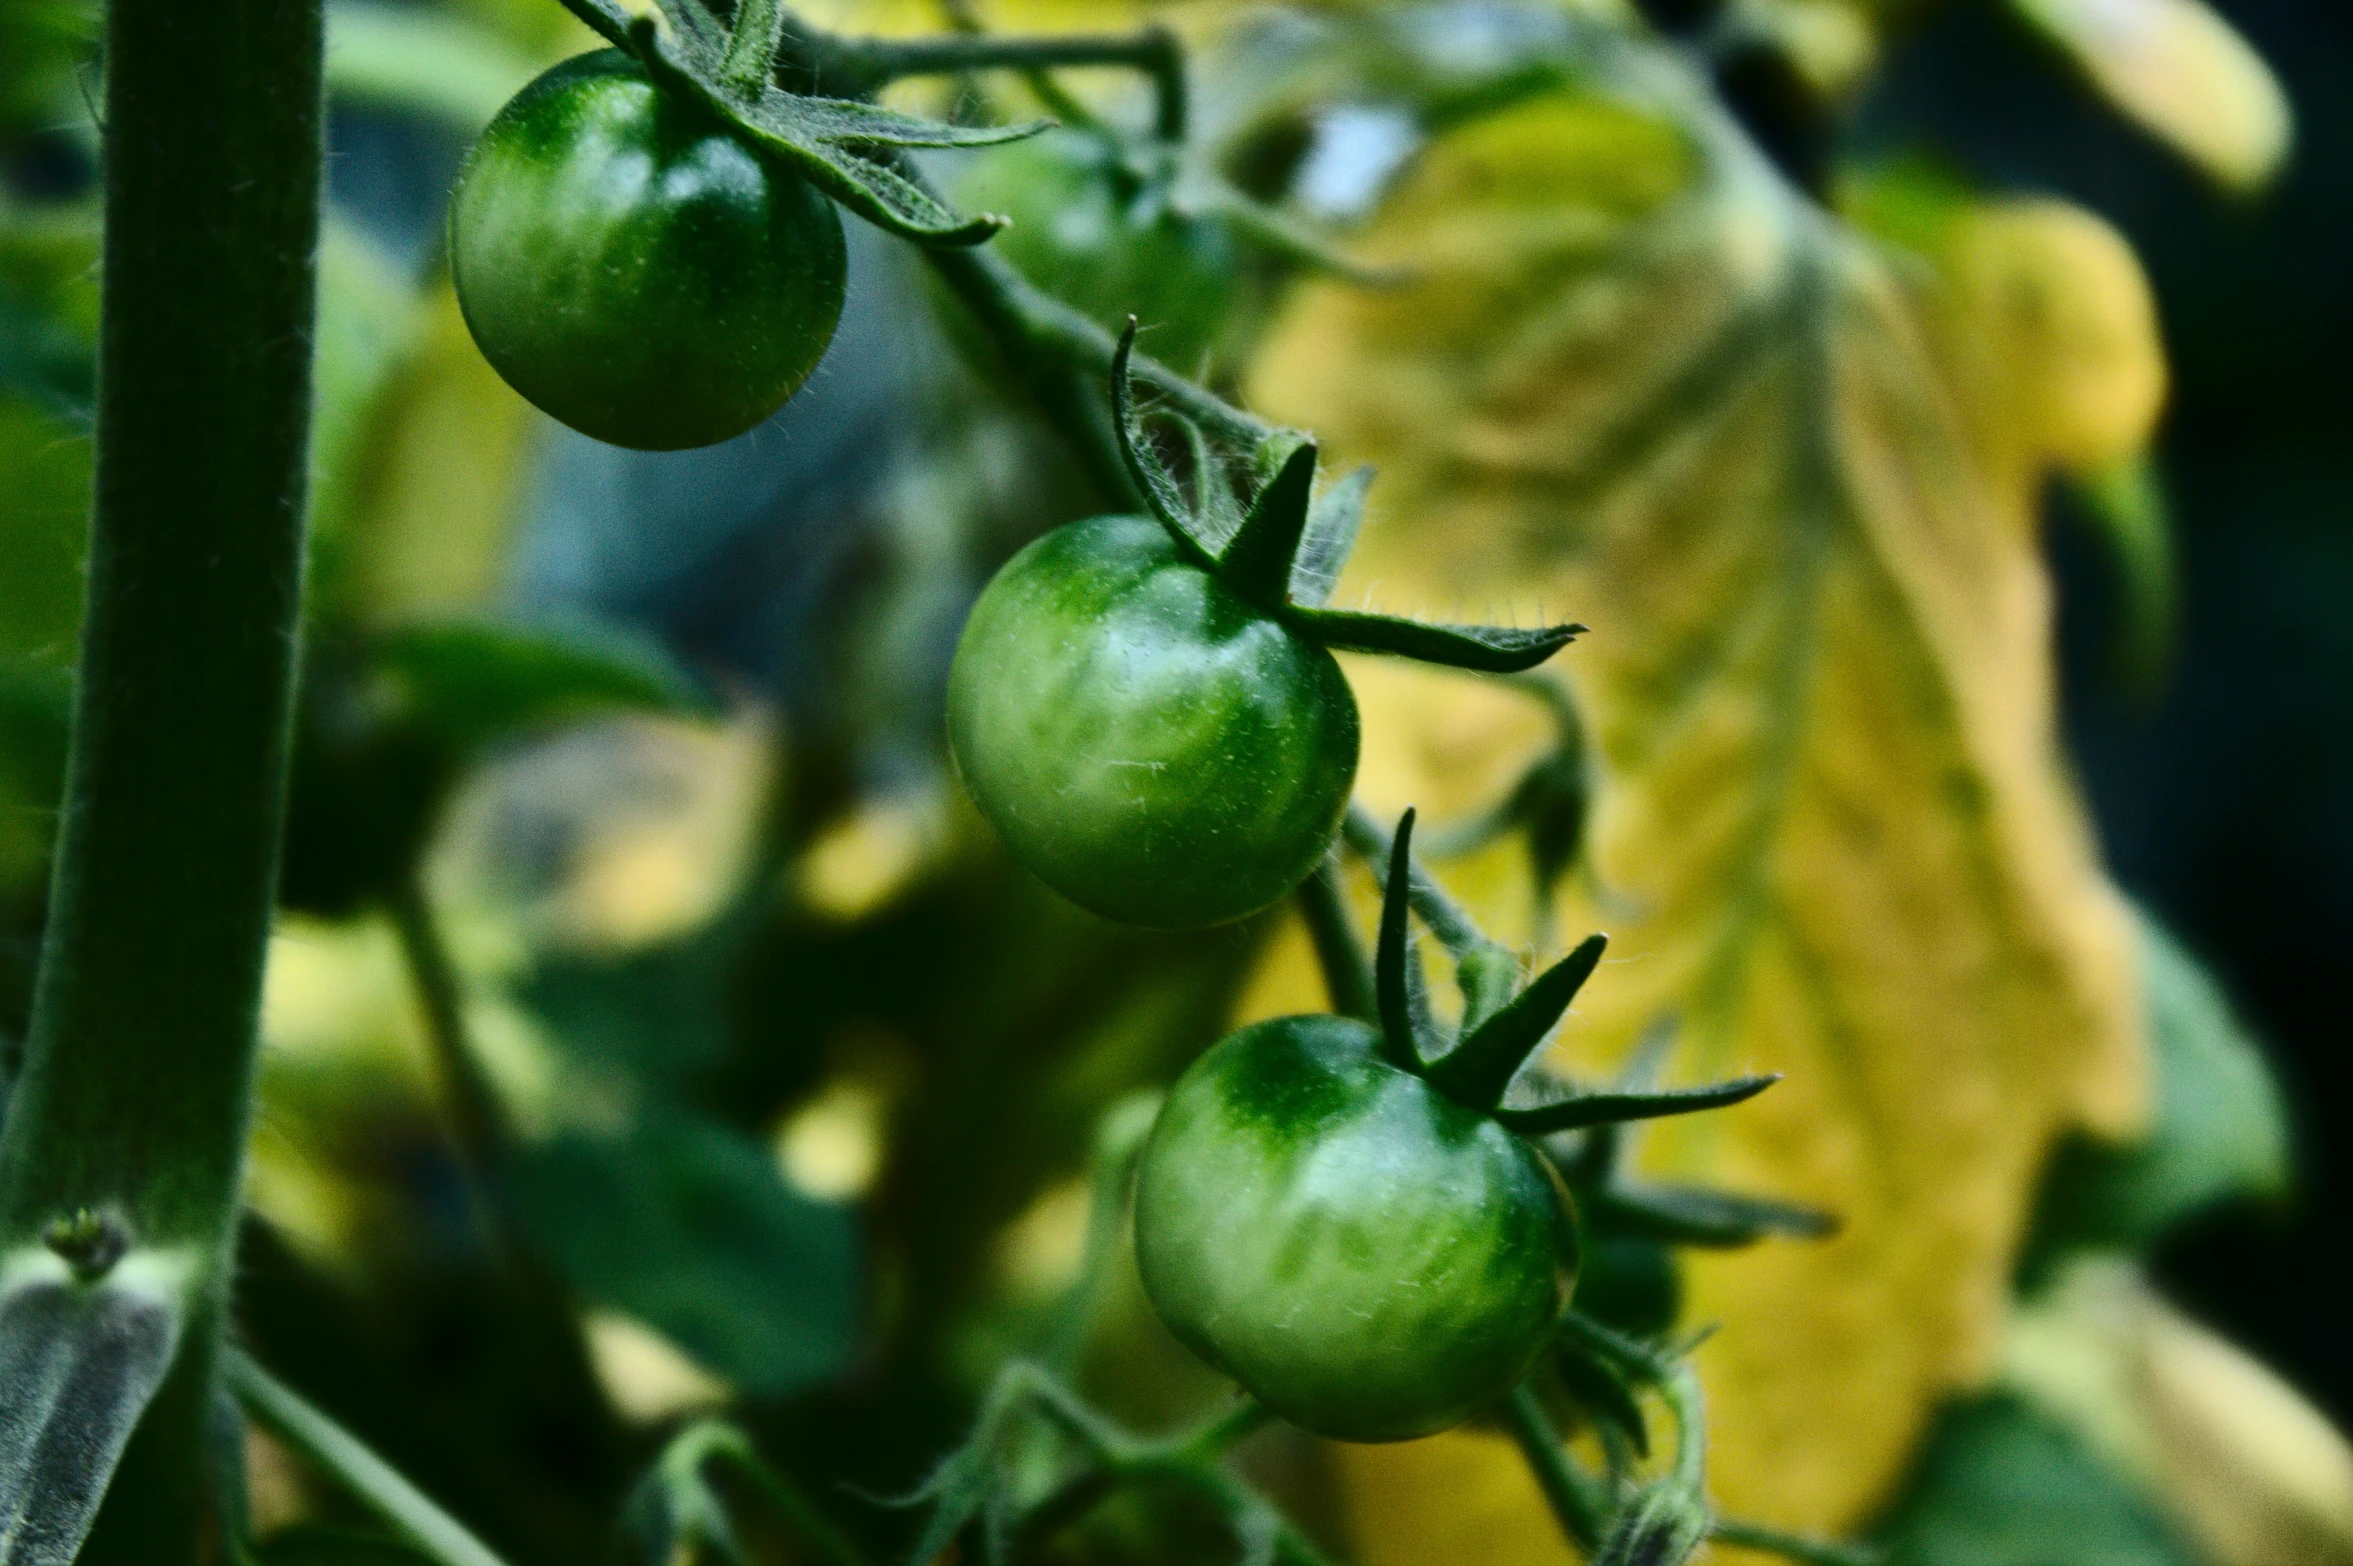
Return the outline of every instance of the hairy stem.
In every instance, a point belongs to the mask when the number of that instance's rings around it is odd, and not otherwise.
[[[726,51],[719,69],[720,78],[728,88],[746,99],[756,101],[765,90],[775,66],[780,39],[787,19],[782,0],[738,0]]]
[[[1033,72],[1072,67],[1121,67],[1150,75],[1156,94],[1155,136],[1170,143],[1181,143],[1188,129],[1189,109],[1183,49],[1173,32],[1154,25],[1129,34],[1025,37],[967,33],[903,40],[817,39],[805,30],[801,36],[826,54],[829,67],[870,91],[890,82],[911,77],[993,69]]]
[[[223,1376],[240,1405],[258,1423],[341,1485],[352,1497],[412,1546],[441,1566],[505,1566],[500,1558],[364,1443],[237,1350],[224,1354]]]
[[[1523,1384],[1509,1395],[1499,1409],[1505,1423],[1562,1530],[1580,1548],[1590,1552],[1601,1536],[1609,1510],[1608,1499],[1600,1484],[1567,1454],[1560,1433],[1529,1387]]]
[[[1456,960],[1494,946],[1470,915],[1416,859],[1412,864],[1408,893],[1414,910]],[[1365,860],[1385,893],[1393,835],[1360,805],[1351,805],[1343,823],[1343,839]]]
[[[1710,1537],[1720,1543],[1742,1549],[1776,1555],[1813,1566],[1882,1566],[1884,1553],[1869,1546],[1826,1541],[1720,1518],[1711,1526]]]
[[[107,13],[104,131],[105,227],[93,510],[74,736],[45,939],[23,1067],[0,1139],[0,1246],[15,1248],[79,1208],[117,1215],[130,1246],[180,1249],[193,1264],[177,1361],[127,1450],[83,1561],[193,1561],[208,1534],[204,1438],[248,1124],[260,988],[275,888],[303,568],[306,459],[321,164],[320,0],[114,0]]]
[[[1379,1021],[1375,982],[1364,946],[1347,910],[1337,859],[1329,855],[1297,890],[1297,899],[1315,951],[1334,1012],[1369,1022]]]

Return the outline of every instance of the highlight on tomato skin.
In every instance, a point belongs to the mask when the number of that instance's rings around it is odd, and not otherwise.
[[[464,319],[485,356],[514,389],[560,422],[613,445],[662,450],[708,445],[744,433],[769,417],[804,384],[832,341],[845,296],[846,254],[840,216],[831,201],[799,177],[764,160],[699,108],[658,91],[640,64],[615,49],[578,56],[551,69],[516,95],[475,142],[460,172],[449,207],[449,261]]]
[[[1174,1086],[1142,1156],[1135,1193],[1137,1256],[1148,1297],[1174,1334],[1284,1418],[1325,1436],[1363,1443],[1408,1440],[1445,1430],[1479,1413],[1517,1385],[1547,1345],[1576,1282],[1580,1238],[1568,1193],[1548,1161],[1525,1140],[1382,1058],[1379,1033],[1355,1019],[1300,1015],[1256,1024],[1232,1034],[1203,1055]]]
[[[1346,809],[1357,766],[1359,728],[1354,698],[1332,654],[1243,600],[1211,573],[1185,559],[1166,529],[1150,518],[1123,516],[1075,522],[1034,542],[1010,560],[982,594],[965,627],[950,675],[949,739],[966,789],[1024,866],[1077,903],[1110,917],[1153,928],[1197,928],[1238,920],[1284,897],[1320,862]]]

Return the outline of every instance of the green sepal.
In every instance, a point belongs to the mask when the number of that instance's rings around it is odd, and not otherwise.
[[[1778,1074],[1740,1078],[1700,1088],[1655,1092],[1607,1092],[1575,1095],[1535,1105],[1496,1110],[1499,1119],[1524,1135],[1534,1135],[1685,1114],[1731,1106],[1751,1099],[1781,1079]]]
[[[1376,951],[1375,979],[1385,1053],[1394,1065],[1419,1073],[1425,1069],[1425,1061],[1436,1053],[1437,1031],[1420,978],[1419,962],[1410,944],[1411,838],[1416,812],[1407,808],[1393,838]]]
[[[1247,600],[1272,611],[1287,604],[1294,565],[1309,523],[1314,480],[1317,467],[1317,446],[1311,441],[1293,434],[1274,437],[1289,447],[1275,473],[1260,486],[1245,516],[1220,553],[1217,568],[1221,579]]]
[[[1822,1210],[1695,1187],[1613,1180],[1585,1194],[1586,1209],[1596,1224],[1674,1244],[1713,1249],[1736,1249],[1774,1235],[1818,1239],[1837,1233],[1838,1219]]]
[[[1596,968],[1607,945],[1607,936],[1596,933],[1532,982],[1500,1010],[1466,1034],[1453,1050],[1430,1066],[1428,1080],[1450,1096],[1476,1109],[1493,1110],[1500,1104],[1514,1077],[1561,1019],[1574,998]],[[1608,1094],[1566,1102],[1597,1103]],[[1607,1118],[1641,1118],[1638,1114]],[[1641,1095],[1616,1095],[1621,1098],[1637,1098]]]
[[[804,97],[770,86],[749,102],[726,89],[720,77],[722,50],[703,32],[676,26],[666,31],[652,17],[639,17],[630,22],[630,46],[658,82],[689,97],[741,132],[756,149],[783,161],[834,200],[885,231],[920,244],[965,246],[984,242],[1005,224],[990,214],[964,219],[914,181],[859,148],[976,147],[1022,139],[1051,127],[1049,120],[997,127],[955,127],[848,100]]]
[[[1588,628],[1576,623],[1530,629],[1442,624],[1366,612],[1293,605],[1284,614],[1293,626],[1329,648],[1401,656],[1422,662],[1488,673],[1517,673],[1541,664]]]
[[[1130,371],[1138,328],[1137,318],[1130,316],[1114,353],[1110,376],[1113,425],[1122,460],[1148,509],[1196,563],[1214,570],[1217,558],[1217,548],[1204,537],[1180,487],[1152,451],[1136,413]],[[1197,429],[1188,422],[1184,425],[1207,491],[1211,454]]]
[[[1554,1361],[1564,1387],[1590,1421],[1616,1428],[1638,1457],[1647,1458],[1650,1454],[1648,1423],[1638,1400],[1616,1363],[1564,1346]]]
[[[1327,604],[1361,527],[1367,493],[1375,474],[1371,466],[1359,466],[1330,487],[1310,507],[1305,532],[1292,562],[1289,586],[1290,602],[1301,607],[1316,608]]]

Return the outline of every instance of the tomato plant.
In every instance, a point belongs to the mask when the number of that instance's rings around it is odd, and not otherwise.
[[[2187,1214],[2285,1179],[2278,1096],[2208,980],[2104,881],[2047,741],[2032,505],[2053,473],[2107,517],[2141,592],[2162,549],[2146,445],[2164,382],[2128,250],[2087,216],[1897,170],[1841,185],[1837,111],[1886,10],[1416,3],[1296,8],[1072,34],[836,32],[773,0],[491,0],[384,17],[315,0],[116,1],[106,14],[103,109],[80,142],[22,131],[62,101],[74,6],[50,0],[0,31],[39,44],[37,67],[0,77],[0,446],[39,501],[92,482],[79,666],[47,650],[76,614],[15,579],[80,582],[68,552],[0,586],[0,897],[0,1564],[404,1563],[596,1558],[615,1517],[646,1562],[1453,1559],[1476,1493],[1499,1495],[1488,1550],[1679,1566],[1715,1545],[1833,1566],[2038,1566],[2055,1546],[2195,1566],[2178,1529],[2333,1549],[2340,1518],[2153,1497],[2096,1443],[2157,1451],[2184,1408],[2069,1409],[2049,1345],[2125,1340],[2181,1405],[2202,1374],[2276,1410],[2285,1396],[2167,1311],[2134,1259]],[[338,216],[321,123],[365,152],[388,102],[474,136],[411,250]],[[666,641],[544,607],[549,576],[595,601],[664,596],[582,516],[654,489],[676,525],[641,544],[724,599],[665,611]],[[2028,20],[2155,126],[2196,71],[2119,69],[2058,8],[2017,0]],[[846,396],[790,404],[834,346],[846,285],[845,212],[899,245],[844,344]],[[2270,161],[2257,66],[2233,54],[2237,140],[2179,133],[2233,183]],[[88,209],[25,225],[13,203],[81,179]],[[1003,116],[996,75],[1015,72],[1065,126]],[[610,447],[572,441],[537,462],[529,404]],[[55,818],[47,890],[8,872]],[[1379,603],[1480,605],[1462,624]],[[329,549],[305,566],[311,481]],[[2064,1494],[2082,1524],[2010,1500]]]

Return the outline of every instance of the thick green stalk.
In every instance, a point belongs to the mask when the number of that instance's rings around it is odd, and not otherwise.
[[[128,1449],[83,1560],[158,1563],[196,1559],[205,1518],[202,1448],[248,1121],[258,1000],[275,883],[299,609],[321,143],[320,0],[112,0],[106,39],[104,288],[98,387],[96,492],[74,737],[49,916],[23,1070],[0,1135],[0,1250],[34,1245],[61,1215],[88,1208],[139,1250],[179,1251],[192,1276],[178,1360]]]

